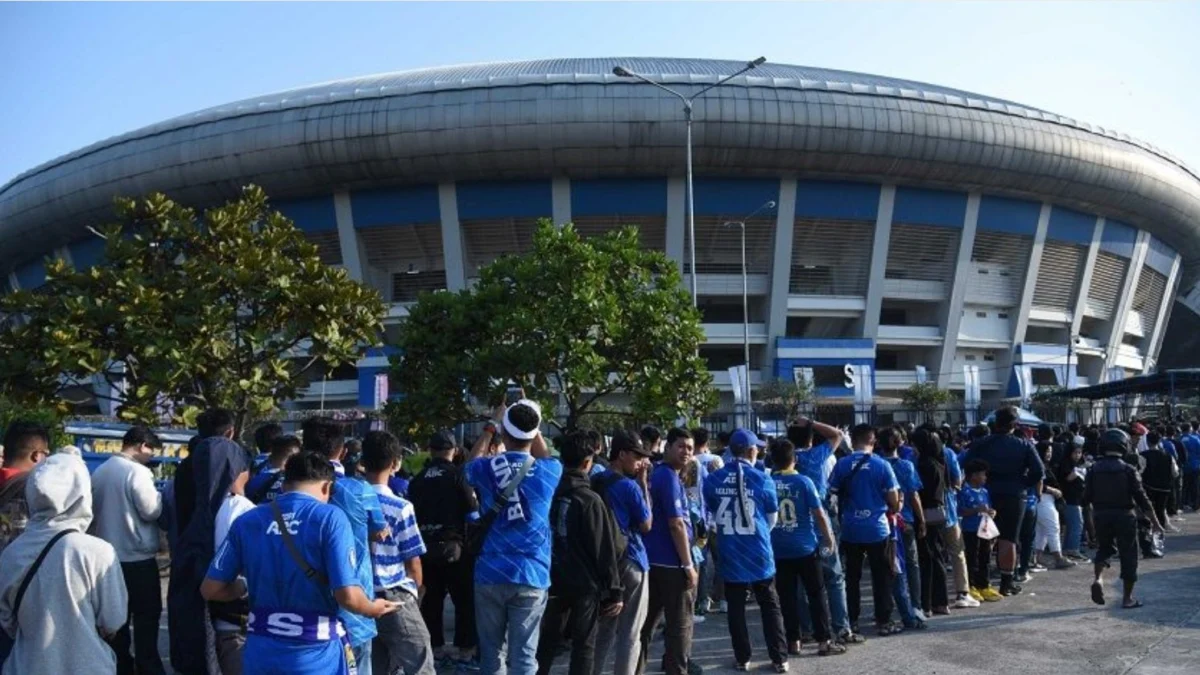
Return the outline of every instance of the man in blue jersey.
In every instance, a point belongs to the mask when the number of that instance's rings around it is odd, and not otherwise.
[[[888,517],[899,511],[899,486],[891,466],[884,460],[874,455],[875,431],[869,424],[859,424],[851,430],[852,454],[839,460],[830,479],[830,488],[838,497],[842,522],[841,547],[845,561],[849,619],[856,633],[861,606],[860,592],[864,557],[870,565],[876,627],[880,637],[900,632],[903,628],[891,622],[893,570],[888,548],[888,541],[891,532]]]
[[[659,618],[665,618],[664,640],[665,644],[664,669],[667,675],[686,675],[693,631],[693,615],[698,577],[691,555],[692,530],[685,491],[679,474],[690,462],[694,447],[690,431],[675,427],[669,431],[662,461],[654,468],[650,478],[650,492],[652,507],[652,526],[644,538],[649,566],[649,596],[647,614],[642,630],[638,672],[644,672],[648,646]]]
[[[900,512],[902,522],[900,536],[904,546],[905,576],[903,582],[897,579],[897,584],[906,583],[909,600],[918,608],[921,601],[921,575],[918,552],[918,540],[927,536],[923,510],[918,492],[923,486],[913,463],[898,456],[901,443],[900,430],[894,427],[882,427],[877,433],[879,456],[888,462],[896,476],[900,491],[902,506]],[[919,614],[916,619],[924,621],[925,617]],[[921,610],[914,608],[914,613]]]
[[[287,460],[293,455],[299,452],[302,446],[300,439],[293,435],[282,435],[271,440],[270,450],[263,468],[248,481],[244,491],[246,497],[256,504],[270,502],[281,493],[284,480],[283,468]]]
[[[1190,423],[1184,423],[1181,440],[1186,456],[1186,466],[1184,472],[1182,502],[1194,512],[1200,509],[1200,437],[1195,432],[1197,427]]]
[[[765,445],[754,433],[740,428],[730,436],[730,449],[735,461],[710,475],[703,487],[705,508],[714,515],[722,564],[720,572],[726,586],[728,607],[727,622],[733,645],[735,670],[746,671],[751,657],[751,645],[745,612],[748,593],[753,592],[759,605],[767,649],[775,672],[782,673],[788,670],[788,655],[782,615],[774,582],[775,568],[770,532],[777,518],[778,503],[774,481],[754,467],[759,448]]]
[[[640,639],[648,605],[647,575],[649,564],[642,536],[651,530],[650,495],[648,481],[650,463],[649,454],[638,435],[623,430],[613,433],[609,469],[592,479],[593,490],[600,494],[612,512],[618,529],[626,540],[626,554],[620,565],[623,593],[623,608],[617,617],[601,617],[598,628],[593,675],[599,675],[607,664],[610,651],[615,652],[614,675],[635,675],[641,647]]]
[[[335,473],[334,487],[328,503],[344,512],[349,521],[354,538],[356,564],[362,588],[373,589],[374,575],[370,557],[369,542],[382,540],[388,535],[387,526],[376,492],[361,478],[347,478],[341,460],[345,453],[345,438],[341,425],[331,419],[315,417],[305,420],[302,426],[304,450],[318,452],[328,459]],[[346,628],[358,667],[358,675],[372,675],[371,647],[377,631],[374,619],[343,610],[339,615]]]
[[[788,427],[787,436],[795,447],[795,470],[811,480],[827,513],[831,513],[828,486],[828,479],[837,461],[835,453],[844,442],[845,435],[835,427],[801,417]],[[842,644],[861,644],[864,638],[851,629],[847,609],[845,579],[835,534],[833,555],[822,557],[820,561],[829,605],[830,621],[838,642]],[[801,627],[810,633],[812,628],[807,621],[809,610],[806,596],[802,594],[799,598]],[[824,441],[813,446],[814,435],[820,436]]]
[[[538,670],[536,658],[540,625],[546,607],[550,576],[551,545],[549,513],[554,493],[563,473],[562,465],[551,457],[540,431],[541,409],[534,401],[521,399],[504,411],[499,427],[504,451],[494,456],[481,456],[491,441],[491,432],[486,430],[476,446],[478,453],[465,467],[466,479],[479,495],[480,514],[499,509],[487,533],[475,565],[475,606],[482,672],[492,674],[532,675]],[[505,504],[499,501],[513,480],[518,480],[516,491]]]
[[[260,505],[236,520],[209,567],[200,593],[209,602],[228,602],[246,597],[248,588],[253,588],[243,658],[243,671],[260,675],[348,675],[356,665],[341,616],[348,612],[373,619],[396,611],[395,603],[370,597],[371,585],[364,586],[359,570],[358,548],[347,517],[340,510],[327,504],[333,489],[334,472],[325,455],[309,452],[292,457],[285,466],[286,492],[270,505]]]
[[[720,561],[715,538],[707,538],[703,551],[704,559],[700,564],[697,594],[697,616],[703,616],[714,610],[714,602],[723,614],[727,609],[723,585],[718,572]],[[696,484],[694,488],[688,487],[689,492],[694,489],[697,501],[702,502],[702,487],[708,475],[724,466],[724,460],[721,454],[711,452],[709,447],[710,435],[709,431],[702,427],[691,428],[694,445],[694,453],[691,461],[696,465]],[[728,435],[726,441],[722,446],[727,446]]]
[[[778,439],[769,446],[774,469],[772,476],[779,503],[779,516],[770,536],[776,564],[776,579],[790,655],[799,655],[801,644],[801,614],[810,616],[812,637],[819,644],[819,655],[845,654],[845,646],[834,643],[820,558],[836,555],[832,528],[814,484],[809,478],[795,470],[795,447],[790,440]],[[799,602],[801,586],[808,601],[807,608],[801,609]]]
[[[400,466],[403,455],[401,444],[395,436],[385,431],[372,431],[367,433],[362,442],[361,464],[365,479],[377,493],[388,528],[387,536],[370,544],[374,571],[374,596],[397,603],[398,610],[376,621],[378,634],[373,643],[372,652],[373,670],[380,675],[435,675],[433,652],[430,635],[422,616],[418,600],[419,590],[423,584],[422,556],[426,551],[411,503],[394,493],[388,485],[389,478]]]
[[[946,521],[940,532],[944,548],[952,566],[956,593],[956,597],[950,606],[959,609],[979,607],[981,603],[970,595],[970,590],[967,559],[965,553],[965,540],[959,519],[957,508],[957,495],[963,484],[964,474],[956,452],[950,442],[950,429],[944,425],[938,432],[943,442],[943,454],[946,466],[946,476],[945,503]]]

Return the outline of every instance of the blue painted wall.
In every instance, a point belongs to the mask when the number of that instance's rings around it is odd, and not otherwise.
[[[1176,252],[1166,243],[1155,237],[1151,237],[1147,253],[1145,264],[1155,270],[1168,277],[1176,256]]]
[[[667,180],[663,178],[608,179],[571,180],[571,216],[644,215],[665,215],[667,211]]]
[[[438,189],[436,185],[422,185],[351,192],[351,204],[355,228],[360,229],[383,226],[440,223],[440,212],[438,196]]]
[[[460,220],[503,218],[548,218],[552,216],[552,198],[551,181],[480,181],[458,182],[457,187],[457,198]]]
[[[1046,238],[1063,242],[1090,246],[1097,218],[1093,215],[1083,213],[1055,205],[1052,210]]]
[[[74,268],[81,270],[85,270],[95,266],[103,259],[106,242],[98,237],[91,235],[84,239],[79,240],[69,245],[68,248]]]
[[[769,201],[779,201],[779,179],[696,178],[695,182],[695,211],[697,215],[714,215],[738,218],[751,213]]]
[[[776,378],[792,381],[795,367],[807,367],[828,366],[841,367],[847,364],[871,366],[872,372],[872,388],[875,383],[874,341],[870,339],[824,339],[778,338],[776,342],[777,349],[796,348],[830,350],[830,357],[776,358],[772,371]],[[854,393],[853,389],[842,386],[825,386],[816,388],[818,395],[825,397],[852,397]],[[872,356],[836,356],[837,350],[861,350],[872,349]]]
[[[1127,224],[1113,220],[1107,220],[1103,228],[1101,244],[1101,249],[1125,258],[1132,258],[1137,236],[1137,230]]]
[[[283,201],[275,203],[274,208],[282,213],[294,222],[297,228],[305,232],[318,232],[335,231],[337,227],[333,196],[329,196]]]
[[[45,264],[44,259],[40,258],[20,267],[16,271],[16,276],[20,289],[25,290],[32,290],[42,286],[45,282]]]
[[[907,187],[899,187],[896,194],[893,218],[894,222],[903,223],[933,225],[958,228],[962,228],[966,213],[967,193]]]
[[[1031,236],[1035,235],[1041,207],[1039,203],[996,196],[984,195],[981,200],[979,217],[977,225],[979,229]]]
[[[375,379],[377,374],[388,370],[390,366],[366,366],[358,368],[358,405],[369,407],[374,405]],[[367,348],[365,355],[367,357],[390,356],[401,353],[399,349],[391,346]],[[396,396],[398,392],[389,391],[389,399]]]
[[[875,184],[850,182],[798,181],[795,214],[797,218],[821,218],[876,221],[880,194],[880,186]]]

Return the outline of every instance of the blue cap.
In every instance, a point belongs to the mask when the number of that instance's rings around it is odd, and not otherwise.
[[[759,438],[756,434],[747,430],[739,428],[733,432],[730,438],[729,445],[732,451],[737,451],[747,449],[752,446],[756,446],[760,448],[766,448],[766,443]]]

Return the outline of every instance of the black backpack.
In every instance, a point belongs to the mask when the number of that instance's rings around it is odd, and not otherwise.
[[[610,471],[594,476],[591,481],[592,490],[600,496],[611,513],[614,513],[614,523],[615,521],[615,512],[609,498],[609,488],[624,478],[620,473]],[[616,546],[619,560],[624,560],[629,546],[629,535],[618,527],[615,528],[616,536]]]

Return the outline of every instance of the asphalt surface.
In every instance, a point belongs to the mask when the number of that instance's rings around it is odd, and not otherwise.
[[[846,655],[820,658],[811,647],[791,660],[791,672],[817,675],[849,672],[964,675],[1004,672],[1051,672],[1059,674],[1166,675],[1200,674],[1200,514],[1186,514],[1181,533],[1168,535],[1166,558],[1140,561],[1136,595],[1146,606],[1132,610],[1120,609],[1120,585],[1115,568],[1106,575],[1107,606],[1093,605],[1088,594],[1092,576],[1090,563],[1065,571],[1047,571],[1034,576],[1021,595],[975,609],[953,610],[950,616],[932,617],[925,631],[911,631],[882,639],[867,633],[868,643],[851,648]],[[708,673],[732,673],[732,651],[724,614],[711,614],[694,631],[693,658]],[[757,607],[751,604],[747,613],[755,649],[750,672],[772,672],[763,644]],[[663,651],[660,638],[651,645],[650,672],[656,672]],[[566,654],[557,659],[554,673],[566,673]],[[165,615],[161,635],[164,659],[167,653]],[[439,675],[455,673],[455,667],[439,667]],[[865,605],[861,616],[870,617],[870,609]],[[864,588],[864,600],[869,605],[870,592]]]

